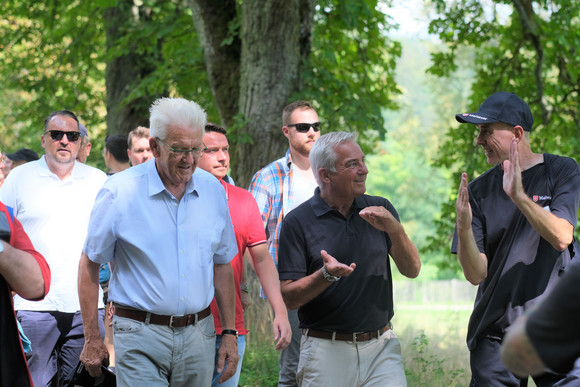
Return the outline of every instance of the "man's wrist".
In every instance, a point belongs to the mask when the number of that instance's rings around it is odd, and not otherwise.
[[[234,329],[223,329],[221,334],[223,338],[224,335],[231,335],[237,338],[238,338],[238,331]]]

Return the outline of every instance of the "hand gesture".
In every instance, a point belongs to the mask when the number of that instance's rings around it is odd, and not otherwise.
[[[461,177],[461,181],[458,193],[456,204],[456,213],[457,211],[456,221],[458,230],[463,230],[471,228],[472,220],[472,212],[469,200],[467,173],[463,172]]]
[[[400,223],[385,207],[381,206],[369,206],[360,211],[359,214],[362,218],[378,230],[389,233],[393,233],[402,227]]]
[[[507,195],[513,200],[520,194],[524,192],[522,184],[521,168],[517,148],[517,141],[514,136],[510,145],[510,149],[509,160],[505,160],[503,163],[503,188]]]
[[[321,250],[321,256],[324,262],[323,264],[326,268],[327,273],[334,276],[342,277],[350,275],[356,267],[356,263],[352,263],[349,265],[344,264],[338,261],[324,250]]]

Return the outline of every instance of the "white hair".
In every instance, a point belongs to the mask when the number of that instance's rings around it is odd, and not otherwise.
[[[321,181],[319,180],[318,171],[321,168],[327,169],[331,172],[336,172],[336,163],[338,159],[338,155],[335,150],[338,145],[347,142],[356,142],[357,134],[350,132],[331,132],[321,136],[314,144],[309,153],[309,158],[311,169],[319,186],[321,185]]]
[[[206,121],[206,113],[196,102],[187,100],[183,98],[160,98],[153,103],[150,109],[150,136],[159,138],[163,140],[166,136],[168,127],[174,125],[180,126],[192,129],[201,130],[203,134]]]

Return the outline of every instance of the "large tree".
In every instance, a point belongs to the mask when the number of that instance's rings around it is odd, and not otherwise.
[[[430,32],[435,33],[447,45],[447,50],[434,54],[431,72],[442,77],[452,77],[455,70],[457,55],[468,48],[475,53],[472,64],[475,74],[471,88],[471,95],[465,106],[457,106],[457,113],[465,111],[476,111],[480,104],[491,94],[501,90],[514,92],[528,102],[536,120],[531,136],[532,145],[536,152],[556,153],[580,159],[580,34],[580,2],[565,0],[537,1],[528,0],[494,1],[465,0],[455,2],[433,0],[437,16],[431,21]],[[459,126],[451,116],[452,126],[448,131],[448,141],[440,148],[439,165],[454,169],[453,180],[458,188],[461,172],[467,171],[471,180],[490,167],[474,142],[477,128],[471,124]],[[455,194],[451,196],[442,209],[443,216],[438,224],[438,231],[430,246],[434,249],[449,249],[449,241],[455,221]],[[457,260],[450,259],[446,264],[457,267]]]
[[[391,100],[398,91],[393,75],[400,46],[386,38],[386,34],[393,26],[388,16],[379,10],[377,0],[321,0],[258,1],[210,0],[171,1],[157,0],[102,0],[63,2],[36,2],[29,0],[10,0],[3,11],[8,19],[0,24],[0,40],[6,49],[0,55],[0,75],[4,81],[3,99],[14,94],[23,96],[0,115],[18,124],[4,145],[12,145],[28,135],[51,109],[68,108],[78,113],[97,139],[102,139],[106,117],[106,133],[125,133],[147,119],[150,102],[161,95],[182,96],[196,101],[206,108],[209,118],[228,127],[232,144],[233,175],[241,185],[247,185],[253,172],[284,153],[286,145],[280,129],[282,108],[293,99],[309,98],[318,109],[326,130],[346,129],[362,132],[362,141],[367,151],[384,132],[382,110],[396,107]]]

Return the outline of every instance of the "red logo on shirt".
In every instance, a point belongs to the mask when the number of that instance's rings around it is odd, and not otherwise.
[[[533,195],[533,201],[536,202],[538,201],[539,197],[538,195]]]

